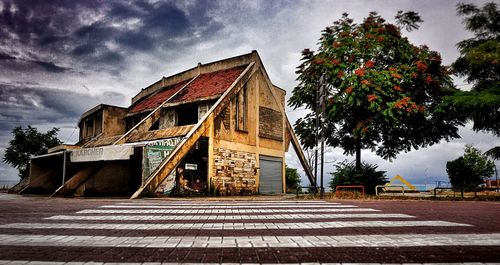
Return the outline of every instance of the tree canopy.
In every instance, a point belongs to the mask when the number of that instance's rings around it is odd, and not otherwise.
[[[471,91],[459,91],[454,95],[447,98],[447,102],[456,107],[456,112],[464,118],[472,120],[474,124],[474,130],[478,131],[482,130],[491,132],[500,137],[500,12],[497,8],[497,4],[493,3],[487,3],[481,9],[473,4],[458,4],[457,9],[458,15],[466,17],[463,20],[466,29],[474,33],[474,37],[462,41],[457,44],[460,54],[459,58],[452,64],[453,73],[466,78],[465,80],[473,85]]]
[[[27,125],[27,128],[17,127],[12,130],[13,139],[9,141],[9,145],[6,150],[3,159],[5,163],[9,164],[18,170],[21,180],[29,176],[29,169],[30,157],[46,153],[49,148],[56,146],[62,143],[57,137],[58,128],[54,128],[44,133],[39,132],[37,129]]]
[[[447,68],[442,65],[440,54],[424,46],[417,47],[401,34],[401,28],[416,29],[421,19],[416,12],[407,13],[399,12],[396,18],[399,26],[387,22],[374,11],[361,24],[357,24],[346,14],[323,31],[319,41],[319,46],[316,52],[306,49],[302,53],[302,62],[297,69],[299,85],[293,89],[291,97],[288,102],[291,107],[296,108],[304,107],[312,111],[304,117],[299,119],[293,125],[305,149],[315,147],[315,138],[320,129],[315,127],[317,105],[316,98],[320,77],[326,78],[326,96],[323,134],[328,145],[343,148],[346,154],[356,154],[357,169],[361,164],[360,149],[371,149],[385,159],[393,159],[400,151],[408,151],[437,143],[442,139],[458,138],[457,126],[462,124],[446,110],[439,107],[444,95],[450,95],[454,90]]]
[[[472,189],[483,183],[485,179],[491,177],[494,173],[494,164],[484,155],[477,149],[467,144],[464,155],[452,161],[448,161],[446,165],[446,169],[451,183],[453,187],[458,187],[468,189]]]

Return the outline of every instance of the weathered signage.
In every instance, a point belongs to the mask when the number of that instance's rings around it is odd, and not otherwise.
[[[171,138],[158,141],[150,143],[144,146],[143,155],[143,181],[147,179],[152,172],[158,167],[159,167],[163,160],[167,158],[173,150],[180,142],[182,140],[181,136],[176,138]]]
[[[71,162],[84,162],[99,161],[122,160],[128,160],[133,153],[133,148],[130,146],[118,145],[116,146],[107,146],[91,148],[85,148],[74,150],[71,153],[70,158]]]
[[[171,172],[159,186],[156,192],[158,192],[166,194],[171,194],[172,191],[175,187],[175,172]]]

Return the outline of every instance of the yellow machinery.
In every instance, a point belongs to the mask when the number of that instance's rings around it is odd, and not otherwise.
[[[394,181],[398,180],[406,186],[407,186],[409,190],[416,191],[417,191],[416,187],[414,186],[401,176],[399,175],[397,175],[391,179],[389,183],[386,184],[386,186],[392,186]],[[386,190],[388,190],[391,188],[387,187]]]

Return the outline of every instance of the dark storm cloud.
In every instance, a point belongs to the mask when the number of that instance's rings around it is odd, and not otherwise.
[[[16,58],[7,54],[1,53],[0,54],[0,60],[11,60],[16,59]]]
[[[4,84],[0,83],[0,157],[3,157],[4,149],[12,138],[12,130],[16,127],[20,126],[24,128],[29,125],[35,126],[42,131],[54,127],[61,128],[61,132],[65,130],[74,133],[78,134],[76,127],[78,119],[83,112],[101,103],[114,104],[122,104],[126,101],[124,94],[113,92],[104,92],[94,96],[87,94],[60,89],[40,87],[38,83],[30,81],[18,81],[11,84]],[[0,162],[0,179],[17,179],[17,172],[3,162]],[[64,141],[69,140],[68,136],[62,137],[60,133],[59,138]]]
[[[66,65],[99,71],[106,69],[112,71],[120,68],[127,57],[138,52],[152,52],[161,48],[181,49],[187,45],[179,41],[179,39],[192,43],[198,40],[192,37],[195,31],[199,37],[211,38],[222,26],[207,15],[212,5],[217,4],[210,1],[202,1],[186,6],[180,6],[173,1],[161,1],[156,4],[141,0],[128,2],[118,1],[21,1],[5,0],[2,4],[3,8],[0,14],[0,50],[5,51],[0,54],[0,64],[19,57],[11,54],[22,55],[22,59],[38,64],[40,70],[56,73],[65,72],[66,68],[60,65]]]
[[[95,96],[71,91],[51,88],[43,88],[26,85],[0,84],[0,134],[4,135],[9,132],[16,125],[22,125],[46,123],[55,123],[64,121],[68,122],[76,122],[82,113],[91,108],[101,103],[114,104],[121,104],[125,102],[125,97],[122,93],[108,92],[101,93]]]
[[[35,64],[38,65],[48,72],[59,73],[64,72],[69,69],[67,68],[58,66],[55,64],[51,62],[39,61],[31,61]]]
[[[37,70],[41,70],[45,72],[56,73],[62,73],[72,69],[60,66],[54,63],[49,61],[37,60],[28,60],[20,59],[10,55],[0,53],[0,69],[13,70],[21,72],[31,72]]]

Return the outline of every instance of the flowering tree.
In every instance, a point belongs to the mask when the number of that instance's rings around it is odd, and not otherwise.
[[[400,152],[427,146],[438,142],[443,139],[458,138],[457,125],[461,125],[446,110],[439,108],[442,97],[451,93],[454,89],[447,70],[441,63],[440,55],[425,46],[417,47],[401,35],[401,28],[417,29],[420,18],[415,12],[399,13],[396,17],[399,26],[388,23],[376,13],[372,11],[362,24],[356,24],[345,14],[322,32],[317,53],[306,48],[302,53],[302,61],[297,70],[299,84],[293,91],[288,104],[294,108],[305,107],[313,112],[296,121],[295,130],[306,149],[315,146],[315,138],[320,129],[316,127],[316,97],[319,79],[323,75],[327,81],[323,132],[327,145],[343,148],[346,154],[356,154],[356,165],[359,170],[361,163],[361,150],[369,148],[385,159],[392,159]]]

